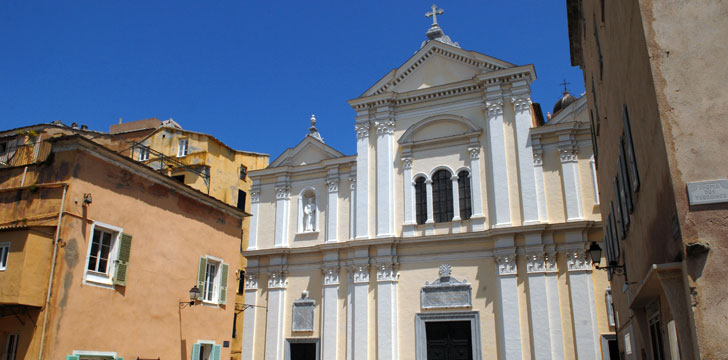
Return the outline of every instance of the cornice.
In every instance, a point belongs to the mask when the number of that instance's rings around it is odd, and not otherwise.
[[[558,231],[600,229],[602,225],[601,221],[586,220],[552,224],[537,224],[531,225],[490,229],[483,231],[454,234],[432,235],[413,237],[394,237],[350,240],[332,243],[326,243],[302,247],[269,248],[243,251],[243,256],[248,257],[289,254],[306,254],[336,250],[343,250],[357,248],[364,246],[388,245],[393,244],[413,246],[430,246],[434,243],[446,243],[455,245],[486,241],[495,241],[495,237],[538,232]]]
[[[357,155],[351,155],[332,159],[325,159],[318,163],[294,166],[292,165],[286,165],[278,167],[249,171],[248,176],[256,179],[273,175],[277,176],[286,175],[290,176],[297,175],[307,175],[322,171],[326,171],[330,168],[342,165],[351,164],[355,165]]]

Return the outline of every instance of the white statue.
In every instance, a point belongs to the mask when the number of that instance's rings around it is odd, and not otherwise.
[[[314,202],[314,198],[311,197],[307,198],[307,203],[304,207],[304,231],[309,232],[314,231],[314,221],[316,209]]]

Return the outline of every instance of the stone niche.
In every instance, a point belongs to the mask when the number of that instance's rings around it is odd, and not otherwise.
[[[464,280],[460,282],[451,276],[451,267],[447,264],[440,265],[439,278],[432,283],[426,282],[425,286],[421,288],[421,309],[427,309],[465,308],[472,308],[472,286]]]
[[[308,291],[303,291],[301,297],[293,302],[292,321],[292,332],[310,332],[314,330],[314,318],[315,300],[308,298]]]

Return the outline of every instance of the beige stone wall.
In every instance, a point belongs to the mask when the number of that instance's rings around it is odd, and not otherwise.
[[[591,111],[597,110],[591,88],[595,89],[600,117],[600,132],[598,137],[601,210],[605,216],[609,213],[608,206],[615,199],[612,180],[617,172],[617,141],[623,133],[622,117],[623,105],[628,107],[641,183],[627,238],[621,242],[627,272],[633,285],[630,290],[634,296],[653,264],[677,262],[682,264],[685,282],[680,295],[684,304],[693,304],[690,326],[679,327],[678,332],[686,335],[680,348],[692,357],[721,358],[728,356],[722,343],[728,332],[728,324],[716,320],[728,311],[722,299],[726,289],[724,259],[728,256],[723,245],[726,229],[725,217],[728,211],[724,205],[689,206],[686,188],[687,182],[728,178],[726,167],[728,160],[720,153],[728,131],[724,126],[728,105],[725,80],[728,74],[723,60],[728,54],[728,48],[722,45],[728,26],[724,19],[728,8],[724,2],[669,2],[646,0],[634,2],[607,2],[603,12],[599,1],[582,1],[583,17],[577,25],[585,29],[578,40],[583,48],[585,81]],[[615,305],[619,313],[622,329],[626,325],[629,300],[622,292],[614,291]],[[644,325],[635,323],[636,352],[649,348],[650,340]],[[710,252],[693,256],[685,251],[684,245],[695,242],[710,245]],[[655,296],[662,309],[669,309],[667,296]],[[603,69],[600,76],[599,47],[603,57]],[[663,312],[663,325],[673,316]],[[624,283],[623,278],[617,277],[615,284]],[[593,33],[598,29],[599,43]],[[693,353],[693,339],[698,342]]]

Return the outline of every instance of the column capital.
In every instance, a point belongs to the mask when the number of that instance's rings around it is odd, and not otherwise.
[[[350,275],[352,278],[354,283],[369,283],[369,264],[360,264],[358,265],[354,265],[349,269]]]
[[[398,280],[399,275],[397,270],[398,264],[377,264],[377,282],[384,282],[388,281],[393,282]]]
[[[529,96],[527,94],[525,95],[515,96],[511,98],[511,102],[513,103],[515,113],[516,112],[522,112],[528,110],[530,111],[531,104],[531,100]]]
[[[257,274],[246,274],[245,277],[245,289],[248,290],[253,289],[257,289],[258,287],[258,279]]]
[[[481,147],[479,146],[472,146],[467,148],[471,160],[478,160],[480,155],[480,151]]]
[[[365,139],[369,137],[370,125],[368,122],[363,122],[361,123],[356,123],[355,125],[355,129],[357,134],[357,138],[360,139]]]
[[[578,149],[574,146],[569,145],[567,146],[561,146],[559,147],[560,159],[562,163],[572,162],[576,162],[578,158]]]
[[[323,277],[322,281],[324,286],[333,285],[339,285],[339,266],[327,266],[322,268]]]
[[[425,184],[430,185],[434,182],[432,180],[428,178],[428,179],[425,180]]]
[[[496,262],[498,271],[498,275],[513,275],[517,274],[516,255],[514,251],[513,253],[508,253],[498,254],[494,257]]]
[[[534,165],[537,166],[542,166],[543,164],[543,150],[539,150],[535,149],[533,151],[533,157]]]
[[[330,178],[328,179],[327,179],[326,183],[328,187],[328,192],[330,193],[334,193],[338,192],[339,184],[339,179],[337,178]]]
[[[408,170],[412,168],[412,161],[413,161],[412,157],[402,157],[401,162],[402,160],[402,163],[403,169]]]
[[[380,135],[393,134],[394,132],[395,123],[394,121],[390,119],[385,119],[387,120],[376,120],[375,122],[375,126],[377,130],[377,134]]]
[[[261,190],[260,188],[252,188],[250,191],[251,203],[259,203]]]
[[[568,271],[587,271],[592,270],[591,262],[588,256],[583,249],[573,249],[565,251]]]
[[[503,112],[503,100],[501,99],[493,99],[495,100],[490,100],[486,101],[486,107],[487,113],[489,117],[493,117],[502,116]]]
[[[268,284],[268,289],[285,289],[287,286],[287,280],[286,282],[287,275],[287,271],[272,271],[269,273]]]
[[[290,186],[287,184],[283,184],[279,185],[276,185],[275,189],[276,191],[276,198],[279,199],[288,199],[290,196]]]

